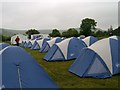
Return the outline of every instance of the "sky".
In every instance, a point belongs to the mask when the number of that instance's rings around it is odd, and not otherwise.
[[[95,19],[95,20],[97,23],[97,28],[102,28],[100,29],[107,30],[111,24],[113,28],[117,28],[118,26],[118,1],[120,0],[4,0],[0,1],[0,28],[16,29],[20,30],[24,30],[32,28],[39,29],[55,29],[63,30],[71,28],[79,28],[82,20],[86,18],[90,18]]]

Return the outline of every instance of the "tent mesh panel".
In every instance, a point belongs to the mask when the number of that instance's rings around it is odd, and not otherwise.
[[[58,49],[57,49],[51,60],[58,60],[62,59],[63,61],[64,58],[61,51]]]
[[[99,59],[100,58],[96,57],[88,72],[87,74],[95,74],[106,73],[107,71],[106,67],[104,65]]]

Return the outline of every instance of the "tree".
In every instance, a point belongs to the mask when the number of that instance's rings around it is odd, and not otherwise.
[[[115,35],[120,36],[120,25],[119,27],[112,31],[112,34]]]
[[[87,36],[91,35],[91,31],[92,33],[91,29],[95,30],[95,25],[96,27],[97,21],[96,23],[94,19],[86,18],[82,20],[82,24],[80,26],[80,33],[86,36]]]
[[[109,36],[112,36],[113,35],[112,31],[113,32],[112,24],[109,29],[108,27],[108,32]]]
[[[27,34],[29,39],[31,39],[31,35],[36,34],[40,34],[40,32],[34,29],[31,29],[27,31],[26,34]]]
[[[62,37],[67,37],[68,38],[69,37],[67,31],[63,31],[65,32],[62,32]]]
[[[11,37],[2,35],[0,35],[1,39],[0,41],[4,42],[9,41],[10,41]]]
[[[72,28],[68,29],[67,31],[63,32],[62,31],[62,36],[67,38],[72,37],[78,37],[79,35],[78,31],[76,29]]]
[[[69,30],[68,28],[67,34],[68,32],[68,37],[78,37],[79,35],[78,31],[76,29],[72,28],[70,28]]]
[[[53,32],[48,35],[51,37],[60,37],[61,35],[62,34],[58,31],[60,30],[54,29],[51,31]]]

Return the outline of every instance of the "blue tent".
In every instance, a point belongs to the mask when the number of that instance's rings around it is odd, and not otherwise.
[[[26,47],[28,40],[23,40],[20,44],[21,47]]]
[[[42,47],[39,51],[40,52],[47,52],[54,44],[62,41],[63,39],[59,37],[55,37],[57,38],[54,38],[44,43]]]
[[[45,39],[37,40],[36,40],[31,48],[33,50],[40,50],[40,49],[44,44],[45,42],[50,40],[50,38],[43,38]]]
[[[5,43],[0,43],[0,50],[4,49],[5,47],[10,46],[9,44]]]
[[[83,39],[82,39],[86,45],[87,47],[91,45],[97,41],[99,40],[97,38],[92,36],[89,36],[87,37]]]
[[[20,45],[22,48],[24,46],[25,42],[26,41],[22,41]]]
[[[0,85],[1,83],[0,87],[11,88],[57,88],[56,84],[54,82],[44,70],[36,61],[33,57],[24,50],[22,48],[15,46],[10,46],[4,49],[5,50],[0,51],[0,66],[2,66],[2,69],[0,69],[0,73],[2,73],[2,78],[0,78]],[[2,56],[2,60],[1,58]]]
[[[32,47],[32,45],[30,41],[32,41],[32,39],[30,40],[26,39],[28,40],[23,40],[21,44],[20,42],[20,46],[23,47],[27,48],[28,46],[28,42]],[[41,38],[40,36],[39,38],[33,39],[35,41],[43,39]]]
[[[27,44],[25,48],[31,48],[36,40],[37,39],[31,40],[33,39],[30,39]]]
[[[114,36],[112,37],[100,40],[95,43],[89,47],[88,48],[84,48],[80,53],[78,57],[75,61],[71,66],[69,70],[71,72],[81,77],[89,77],[102,78],[113,77],[111,76],[119,73],[120,73],[120,37]]]
[[[27,48],[27,43],[28,45],[29,40],[24,40],[26,41],[22,41],[22,44],[24,48]]]
[[[52,48],[51,46],[51,48],[47,53],[43,59],[47,61],[55,61],[68,60],[78,58],[76,57],[80,54],[79,53],[81,50],[82,49],[86,46],[83,41],[78,39],[79,38],[71,37],[73,38],[69,38],[64,40],[59,43],[54,44]]]

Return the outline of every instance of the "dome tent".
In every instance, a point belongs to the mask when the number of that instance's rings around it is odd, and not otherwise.
[[[0,50],[1,50],[7,47],[7,46],[11,46],[9,44],[5,43],[0,43]]]
[[[28,45],[29,40],[24,40],[23,43],[23,47],[26,48],[27,48],[27,43]]]
[[[15,46],[10,46],[0,51],[0,58],[2,57],[2,59],[0,59],[0,63],[1,65],[2,63],[2,68],[0,72],[2,72],[2,80],[0,80],[0,84],[2,83],[1,87],[2,86],[4,86],[6,88],[57,88],[56,84],[54,82],[43,69],[36,61],[33,57],[24,50],[22,48]]]
[[[22,48],[24,46],[25,42],[25,41],[24,39],[20,45]]]
[[[87,37],[83,39],[81,39],[85,42],[86,46],[90,46],[91,45],[97,41],[98,41],[98,39],[92,36],[89,36]]]
[[[29,40],[30,39],[26,39],[25,41],[24,39],[20,45],[21,47],[25,47]]]
[[[36,39],[32,40],[29,40],[26,46],[26,48],[31,48],[34,43],[36,40]]]
[[[104,39],[98,41],[94,43],[94,44],[87,48],[84,48],[80,53],[78,57],[75,61],[71,66],[69,69],[69,71],[81,77],[91,77],[102,78],[113,77],[111,76],[119,73],[120,73],[120,37],[114,36],[112,37],[111,37]]]
[[[27,36],[26,36],[22,34],[17,34],[11,37],[11,44],[16,44],[16,43],[15,39],[17,38],[17,35],[20,39],[19,43],[22,43],[22,41],[28,39]]]
[[[50,38],[43,38],[45,39],[37,40],[36,40],[31,48],[33,50],[38,50],[42,47],[45,42],[50,40]]]
[[[58,37],[54,38],[44,43],[44,44],[40,50],[38,51],[43,52],[47,52],[53,45],[54,44],[62,41],[64,39],[59,38],[61,37]]]
[[[54,44],[48,52],[43,59],[47,61],[53,61],[68,60],[77,58],[78,54],[81,50],[82,49],[86,46],[85,45],[83,41],[76,38],[77,37],[71,37],[73,38],[69,38],[64,40],[59,43]]]

